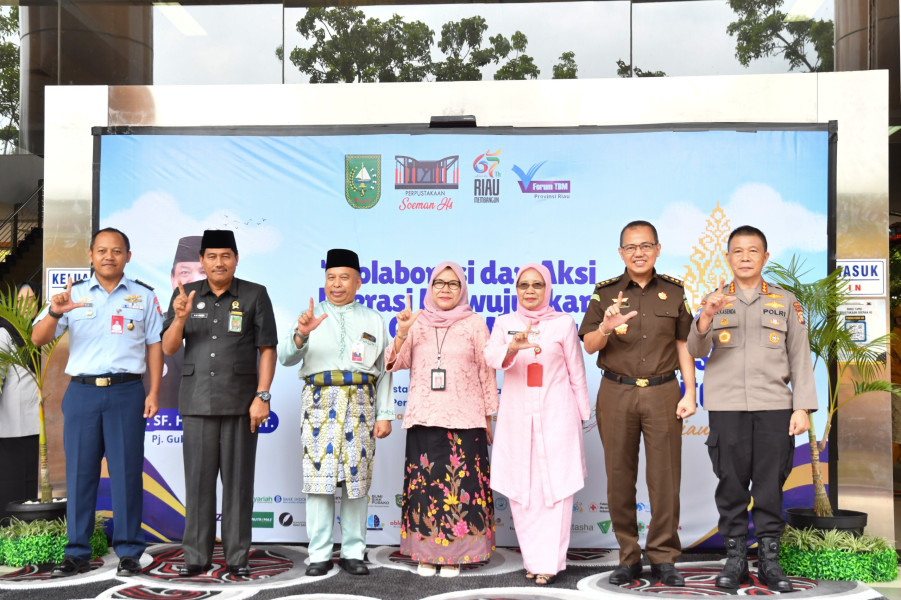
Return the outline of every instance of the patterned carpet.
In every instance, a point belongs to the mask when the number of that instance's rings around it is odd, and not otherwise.
[[[489,563],[464,566],[459,577],[451,579],[438,577],[422,578],[415,574],[415,564],[393,547],[373,547],[367,554],[371,574],[365,577],[351,576],[336,567],[324,577],[306,577],[304,572],[308,557],[304,546],[267,545],[253,548],[250,559],[251,577],[238,579],[227,572],[220,546],[216,548],[212,569],[196,577],[179,578],[176,571],[183,562],[180,545],[153,545],[142,558],[143,573],[135,577],[116,577],[117,558],[112,554],[93,561],[91,571],[70,578],[49,579],[50,565],[23,569],[0,576],[0,598],[14,600],[151,599],[182,600],[294,599],[315,600],[488,600],[573,600],[647,598],[675,598],[736,595],[713,586],[714,579],[721,567],[721,558],[710,555],[685,555],[677,566],[687,581],[685,588],[669,588],[650,578],[649,569],[630,585],[619,587],[607,583],[609,572],[616,563],[616,554],[606,550],[570,550],[566,569],[552,586],[536,586],[526,579],[520,554],[515,549],[499,548]],[[885,596],[865,585],[855,582],[821,582],[793,577],[795,590],[791,598],[837,598],[859,600],[881,599]],[[737,595],[758,596],[774,594],[758,583],[752,562],[752,582],[738,590]]]

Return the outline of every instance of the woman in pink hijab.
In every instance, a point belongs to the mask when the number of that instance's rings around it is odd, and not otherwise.
[[[402,505],[401,551],[418,562],[417,574],[429,577],[437,572],[445,578],[459,575],[459,565],[488,560],[494,547],[493,501],[491,496],[488,446],[491,442],[491,418],[498,406],[495,370],[487,366],[482,352],[489,335],[485,320],[473,312],[468,302],[468,289],[462,268],[454,262],[443,262],[433,270],[422,310],[411,312],[409,296],[406,308],[397,315],[397,331],[393,342],[385,351],[386,368],[393,372],[410,368],[410,384],[403,424],[406,434],[405,478]]]
[[[489,366],[505,371],[493,449],[491,487],[509,499],[516,532],[528,578],[540,585],[554,584],[558,573],[564,570],[570,535],[574,493],[583,487],[586,470],[581,421],[591,418],[582,350],[573,317],[551,309],[551,278],[547,267],[531,262],[520,269],[516,280],[517,310],[497,318],[484,353]]]

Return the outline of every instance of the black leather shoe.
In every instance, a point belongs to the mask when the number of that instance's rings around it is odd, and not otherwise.
[[[368,575],[369,571],[363,560],[357,559],[350,559],[341,557],[343,558],[339,558],[338,565],[347,572],[352,575]]]
[[[227,569],[230,575],[237,577],[241,577],[248,578],[252,575],[249,566],[227,566]]]
[[[641,563],[636,563],[632,565],[618,565],[612,572],[608,580],[612,585],[622,585],[630,583],[640,575],[642,570],[642,566]]]
[[[316,562],[311,562],[308,566],[305,572],[306,575],[316,577],[322,576],[329,572],[333,568],[333,564],[331,560]]]
[[[143,571],[138,558],[132,557],[124,557],[119,560],[117,571],[117,576],[131,576],[140,574]]]
[[[178,575],[181,577],[188,577],[200,575],[210,569],[211,569],[212,565],[208,564],[204,566],[193,564],[186,564],[178,568]]]
[[[679,572],[672,563],[651,564],[651,572],[652,576],[658,579],[660,583],[666,586],[677,587],[683,587],[685,584],[683,576]]]
[[[69,556],[65,556],[62,562],[55,567],[51,572],[51,577],[55,578],[72,576],[81,573],[86,572],[90,570],[90,559],[79,559]]]

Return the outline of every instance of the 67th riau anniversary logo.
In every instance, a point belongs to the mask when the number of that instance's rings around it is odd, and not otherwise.
[[[376,205],[380,198],[381,186],[381,155],[345,155],[345,196],[348,203],[355,209],[369,209]]]

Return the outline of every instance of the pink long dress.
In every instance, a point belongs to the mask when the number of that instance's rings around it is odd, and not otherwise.
[[[526,568],[532,573],[553,574],[564,570],[572,515],[572,497],[583,485],[587,474],[581,422],[590,418],[590,413],[583,355],[574,320],[567,315],[533,324],[531,341],[540,345],[541,353],[535,354],[531,349],[520,351],[509,366],[503,367],[508,346],[515,332],[526,330],[527,324],[523,317],[513,313],[498,317],[484,352],[488,366],[505,371],[492,453],[491,487],[510,499],[517,535]],[[543,371],[541,387],[527,387],[527,367],[532,361],[541,364]]]

